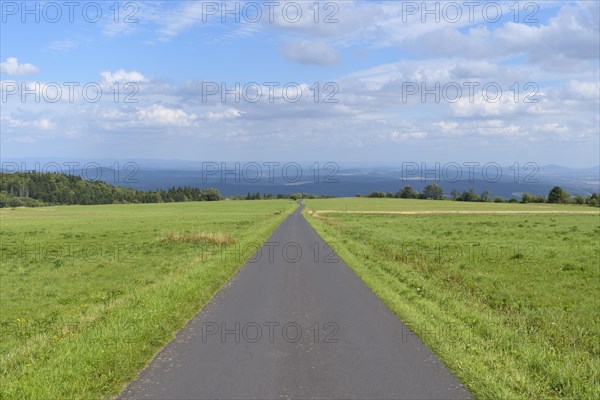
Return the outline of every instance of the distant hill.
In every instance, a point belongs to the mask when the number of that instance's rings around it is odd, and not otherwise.
[[[272,179],[265,171],[262,177],[257,179],[239,174],[237,183],[235,174],[206,174],[199,170],[173,170],[169,169],[149,170],[139,169],[131,179],[125,180],[121,172],[120,182],[114,182],[116,171],[106,168],[102,170],[102,179],[125,187],[140,190],[149,190],[164,189],[174,186],[191,186],[195,187],[208,186],[218,189],[224,196],[244,195],[248,192],[291,194],[301,192],[340,197],[354,196],[359,193],[363,194],[375,191],[396,192],[406,185],[411,185],[416,190],[421,191],[427,184],[435,182],[441,186],[447,195],[453,190],[463,191],[473,188],[479,193],[488,190],[492,196],[501,196],[507,198],[520,198],[523,193],[529,193],[537,195],[546,195],[553,186],[560,185],[571,194],[588,196],[600,190],[600,177],[592,170],[566,170],[556,169],[547,174],[542,168],[534,177],[527,180],[521,175],[516,183],[514,177],[507,173],[497,182],[479,179],[460,179],[455,182],[442,179],[422,179],[418,176],[408,176],[400,170],[390,168],[340,169],[326,181],[326,175],[332,171],[321,173],[316,180],[313,171],[306,167],[302,178],[296,182],[292,179],[286,179],[284,173],[279,170],[271,171]],[[483,176],[480,170],[474,170],[474,177]],[[76,174],[84,175],[83,171],[75,171]]]
[[[91,180],[97,179],[111,185],[142,191],[165,191],[174,187],[213,187],[226,196],[242,196],[250,192],[292,194],[300,192],[340,197],[379,191],[396,193],[405,185],[410,185],[419,192],[429,183],[438,183],[447,195],[454,189],[462,191],[472,188],[478,193],[488,190],[491,196],[501,196],[507,198],[520,198],[523,193],[546,195],[553,186],[559,185],[572,195],[588,196],[600,190],[600,166],[588,168],[569,168],[556,165],[546,165],[527,171],[522,164],[518,174],[508,166],[502,167],[502,175],[497,182],[483,178],[485,174],[481,167],[473,167],[471,180],[465,168],[459,180],[451,181],[441,174],[437,177],[430,174],[411,173],[403,170],[402,165],[390,166],[352,163],[335,165],[335,169],[324,169],[326,163],[321,163],[317,177],[311,163],[301,164],[302,177],[290,180],[282,168],[287,163],[283,161],[271,171],[264,167],[257,176],[254,170],[221,173],[213,170],[203,171],[203,162],[168,160],[141,160],[128,162],[116,160],[97,160],[90,163],[105,167],[88,169],[74,168],[68,172]],[[58,161],[45,160],[33,161],[28,159],[24,161],[16,160],[10,162],[12,167],[38,169],[40,165],[62,164]],[[235,162],[228,162],[227,169],[234,169]],[[254,163],[239,162],[243,167]],[[211,163],[213,167],[222,163]],[[85,165],[85,159],[78,165]],[[260,161],[253,164],[264,165]]]

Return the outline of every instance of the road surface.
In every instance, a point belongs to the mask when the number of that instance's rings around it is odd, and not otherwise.
[[[194,317],[123,392],[119,399],[448,399],[468,399],[473,398],[437,358],[370,290],[353,272],[320,238],[304,218],[298,209],[284,220],[264,245],[198,315]]]

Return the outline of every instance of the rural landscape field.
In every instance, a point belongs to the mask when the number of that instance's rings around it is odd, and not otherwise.
[[[112,0],[0,0],[0,400],[600,400],[600,1],[582,0],[421,0]]]
[[[393,199],[343,198],[304,201],[306,218],[328,244],[407,326],[426,343],[478,398],[595,398],[600,392],[598,350],[600,270],[596,261],[600,256],[600,211],[586,206],[546,204],[505,204]],[[255,202],[229,202],[17,208],[1,210],[3,262],[0,287],[4,309],[1,322],[4,336],[1,351],[3,398],[34,398],[48,395],[72,398],[109,398],[139,370],[167,340],[233,276],[250,254],[297,205],[291,200],[267,200]]]

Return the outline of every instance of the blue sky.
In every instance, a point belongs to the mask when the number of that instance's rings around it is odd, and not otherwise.
[[[409,161],[495,161],[506,165],[526,161],[571,166],[599,165],[599,3],[595,1],[571,2],[477,2],[471,10],[462,2],[427,2],[430,13],[424,13],[421,2],[320,2],[316,8],[311,2],[227,2],[229,8],[239,7],[240,13],[223,15],[222,2],[177,1],[125,2],[75,2],[71,19],[69,5],[63,2],[27,2],[30,13],[25,13],[22,2],[0,1],[2,15],[0,49],[2,90],[1,157],[153,158],[199,160],[270,160],[394,162]],[[234,89],[236,84],[250,88],[236,102],[233,93],[224,99],[206,90],[219,86]],[[294,104],[275,88],[271,102],[267,94],[269,82],[301,94]],[[89,82],[103,90],[97,103],[84,98],[81,87]],[[493,102],[483,86],[501,88],[502,97]],[[68,99],[68,82],[78,83],[73,99]],[[22,95],[26,87],[39,91],[39,98]],[[57,86],[63,95],[59,101],[50,101]],[[262,16],[253,21],[255,7],[260,7]],[[468,85],[475,85],[472,99],[467,95]],[[421,98],[422,87],[433,92]],[[258,89],[264,97],[252,102]],[[103,15],[95,23],[97,6]],[[113,88],[119,88],[119,98],[115,101]],[[127,93],[134,102],[124,102]],[[298,19],[295,10],[303,10]]]

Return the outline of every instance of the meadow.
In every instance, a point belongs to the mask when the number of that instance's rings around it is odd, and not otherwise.
[[[415,200],[348,198],[324,200],[305,200],[305,216],[321,237],[329,243],[355,272],[417,336],[427,344],[478,399],[540,399],[553,398],[586,399],[600,398],[600,233],[600,214],[598,209],[571,205],[472,203]],[[586,214],[418,214],[414,215],[354,213],[350,211],[415,211],[429,211],[516,211],[539,210],[581,212]],[[330,214],[323,210],[343,211]]]
[[[119,393],[126,382],[130,381],[190,318],[194,316],[235,273],[248,257],[247,250],[265,241],[275,228],[297,205],[288,199],[251,202],[224,201],[133,205],[72,206],[4,209],[0,211],[0,235],[2,258],[0,269],[0,324],[2,339],[0,346],[0,399],[72,399],[110,398]]]
[[[417,211],[531,211],[535,212],[540,211],[548,212],[555,211],[584,212],[593,214],[598,212],[598,208],[587,207],[579,205],[538,203],[527,204],[515,203],[470,202],[410,199],[378,198],[358,198],[353,198],[318,199],[310,200],[305,200],[305,204],[310,205],[310,210],[323,211],[329,210],[338,211],[391,211],[389,212]]]

